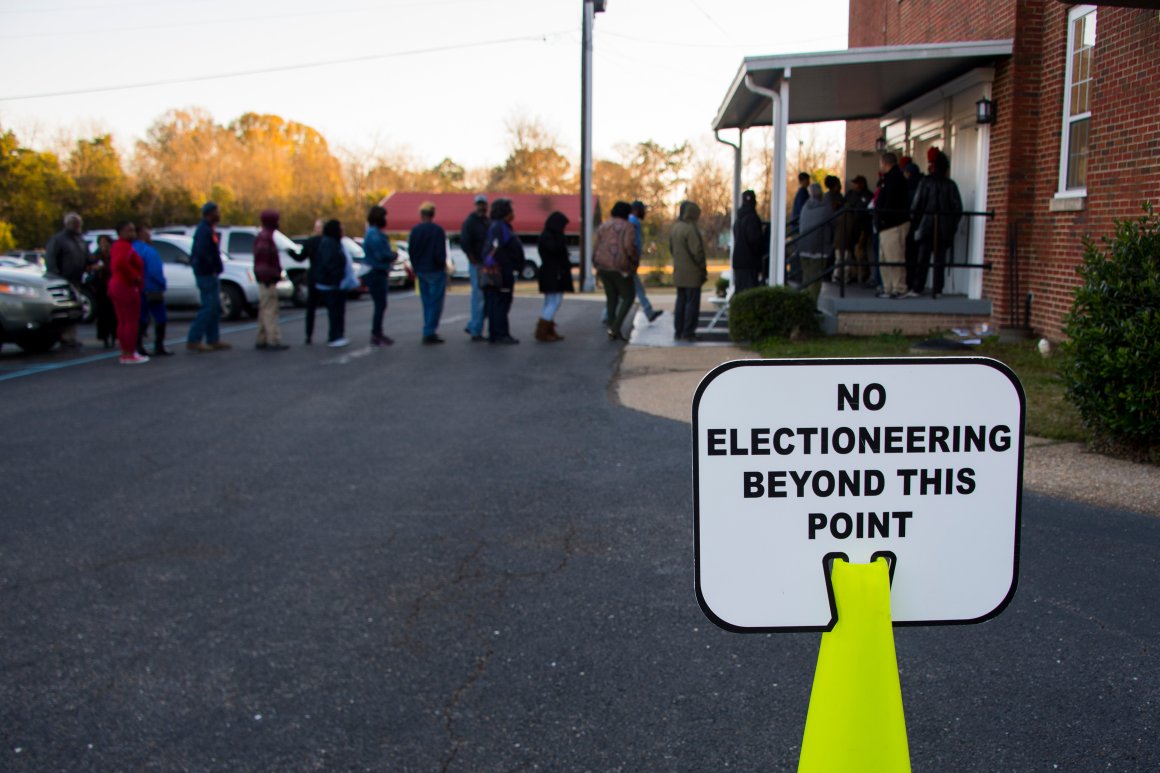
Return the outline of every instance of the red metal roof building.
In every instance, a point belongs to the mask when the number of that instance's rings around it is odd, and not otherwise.
[[[436,210],[435,221],[450,233],[458,231],[463,221],[474,208],[475,193],[443,193],[395,192],[379,203],[388,210],[389,231],[406,231],[419,222],[419,207],[426,202],[434,203]],[[515,215],[513,229],[518,233],[539,234],[543,229],[545,220],[553,211],[560,211],[569,219],[566,234],[579,234],[581,230],[581,199],[579,195],[554,195],[486,193],[489,202],[501,198],[511,199]],[[601,218],[598,198],[594,197],[595,222],[599,223]]]

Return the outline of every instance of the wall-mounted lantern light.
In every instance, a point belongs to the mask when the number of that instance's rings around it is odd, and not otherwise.
[[[985,97],[976,102],[976,120],[978,124],[992,124],[995,120],[995,103]]]

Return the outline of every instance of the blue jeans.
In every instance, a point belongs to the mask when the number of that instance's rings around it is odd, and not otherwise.
[[[485,296],[483,290],[479,287],[478,278],[480,266],[472,262],[469,267],[471,287],[470,309],[471,315],[465,331],[474,337],[482,335],[484,319]]]
[[[544,300],[540,317],[548,322],[553,321],[556,314],[562,302],[564,293],[545,293]]]
[[[373,305],[371,335],[377,337],[383,335],[383,319],[388,303],[388,276],[385,271],[373,270],[363,277],[363,283],[367,287],[372,299]]]
[[[424,318],[423,333],[424,337],[432,336],[436,334],[443,308],[447,278],[447,274],[443,271],[435,272],[421,272],[417,273]]]
[[[206,343],[211,344],[218,343],[220,336],[220,318],[221,314],[220,299],[220,281],[218,275],[204,276],[195,277],[200,296],[201,306],[188,332],[187,343],[200,343],[204,337]]]
[[[636,297],[641,307],[642,312],[648,317],[651,317],[653,313],[653,307],[649,301],[642,281],[639,273],[633,274]]]

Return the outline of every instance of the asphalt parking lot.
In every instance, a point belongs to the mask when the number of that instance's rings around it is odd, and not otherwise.
[[[566,341],[548,346],[530,340],[539,301],[517,298],[512,329],[525,343],[507,348],[467,342],[465,296],[449,297],[441,346],[421,346],[418,298],[393,293],[386,328],[394,347],[369,349],[369,301],[349,306],[347,350],[301,346],[301,312],[286,309],[287,353],[254,352],[251,323],[225,326],[232,352],[178,356],[128,369],[91,346],[74,355],[0,354],[0,401],[5,457],[0,576],[0,768],[7,770],[659,770],[784,769],[796,766],[819,634],[740,635],[719,630],[702,615],[694,595],[689,429],[681,423],[634,412],[608,399],[619,350],[604,337],[597,304],[568,298],[557,321]],[[1151,590],[1160,566],[1160,523],[1153,517],[1025,495],[1020,590],[1003,616],[979,626],[898,629],[896,639],[915,771],[1152,770],[1160,767],[1157,722],[1160,624]]]

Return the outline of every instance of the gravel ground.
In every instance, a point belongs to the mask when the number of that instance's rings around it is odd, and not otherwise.
[[[1081,444],[1028,436],[1025,442],[1024,485],[1027,490],[1096,505],[1160,515],[1160,468],[1116,459],[1091,452]],[[719,363],[741,359],[755,359],[757,354],[732,347],[647,348],[630,346],[624,352],[613,386],[613,394],[622,405],[653,415],[690,424],[693,394],[704,375]]]

